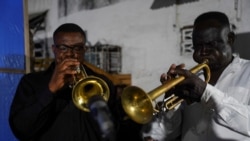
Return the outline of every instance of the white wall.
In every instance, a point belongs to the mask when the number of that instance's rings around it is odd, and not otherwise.
[[[48,37],[51,37],[53,31],[61,24],[67,22],[73,22],[79,24],[83,29],[87,30],[89,41],[93,44],[100,40],[103,43],[114,44],[122,46],[122,73],[128,73],[132,74],[132,84],[140,87],[147,92],[160,85],[159,78],[162,73],[165,72],[172,63],[186,63],[186,66],[189,68],[195,64],[192,60],[192,56],[188,55],[180,56],[180,28],[187,25],[192,25],[193,21],[200,13],[212,10],[226,12],[230,18],[230,21],[236,25],[235,33],[250,32],[249,22],[250,24],[250,0],[203,0],[178,6],[175,5],[167,8],[163,8],[155,10],[151,10],[150,7],[154,0],[126,0],[116,4],[94,10],[81,11],[70,15],[64,18],[58,18],[57,7],[57,0],[29,0],[29,13],[41,11],[45,9],[49,9],[47,25]]]

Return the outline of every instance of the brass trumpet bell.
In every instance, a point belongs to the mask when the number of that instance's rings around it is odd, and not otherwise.
[[[81,79],[77,80],[73,87],[72,96],[72,100],[76,107],[86,112],[90,112],[89,108],[88,107],[88,103],[90,98],[96,95],[100,95],[104,100],[104,101],[108,101],[110,95],[110,91],[108,86],[106,82],[100,78],[99,77],[91,76],[87,76],[85,70],[83,72],[81,69],[81,72],[83,76]]]
[[[129,117],[133,119],[135,122],[144,124],[151,120],[151,115],[154,111],[154,109],[151,98],[150,99],[149,95],[140,88],[135,86],[128,86],[130,87],[126,87],[123,91],[123,93],[121,96],[123,108],[125,112],[129,114]]]

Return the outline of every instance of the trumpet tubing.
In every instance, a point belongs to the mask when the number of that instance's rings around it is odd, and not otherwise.
[[[185,78],[184,76],[180,76],[180,77],[170,80],[166,83],[154,89],[148,93],[144,92],[141,88],[134,86],[129,86],[124,89],[121,97],[123,109],[128,115],[131,119],[138,123],[144,124],[148,122],[152,119],[154,111],[156,111],[153,106],[152,100],[153,101],[154,100],[175,86],[184,80]],[[190,70],[192,73],[196,73],[202,69],[204,69],[206,82],[210,81],[210,70],[207,64],[209,60],[204,60],[204,62],[194,67]],[[183,101],[183,99],[181,99],[175,96],[174,96],[168,100],[165,104],[167,109],[170,110],[177,106],[177,105]]]

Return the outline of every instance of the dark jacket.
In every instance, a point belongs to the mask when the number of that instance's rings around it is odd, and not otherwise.
[[[72,89],[66,86],[59,91],[55,94],[52,94],[49,89],[48,85],[55,66],[53,62],[46,71],[36,72],[24,75],[20,81],[18,86],[11,106],[9,120],[10,126],[15,136],[19,139],[23,141],[91,141],[101,141],[99,129],[97,123],[93,118],[90,112],[84,112],[80,110],[76,107],[72,101]],[[112,108],[115,101],[115,89],[111,81],[106,78],[105,76],[97,74],[85,66],[87,74],[96,76],[106,81],[110,89],[110,97],[108,103],[109,107]]]

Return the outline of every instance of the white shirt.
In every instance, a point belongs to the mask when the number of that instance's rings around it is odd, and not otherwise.
[[[215,86],[208,84],[199,103],[194,103],[191,105],[180,106],[176,111],[169,111],[165,116],[165,129],[163,128],[161,129],[165,131],[165,137],[172,138],[181,134],[181,140],[184,141],[250,141],[250,73],[250,62],[247,60],[241,59],[238,57],[236,55],[233,61],[224,71],[217,82]],[[160,130],[159,129],[150,129],[153,130]],[[170,139],[166,139],[164,140],[170,141]],[[183,120],[181,125],[180,120]],[[150,135],[159,138],[152,134]]]

